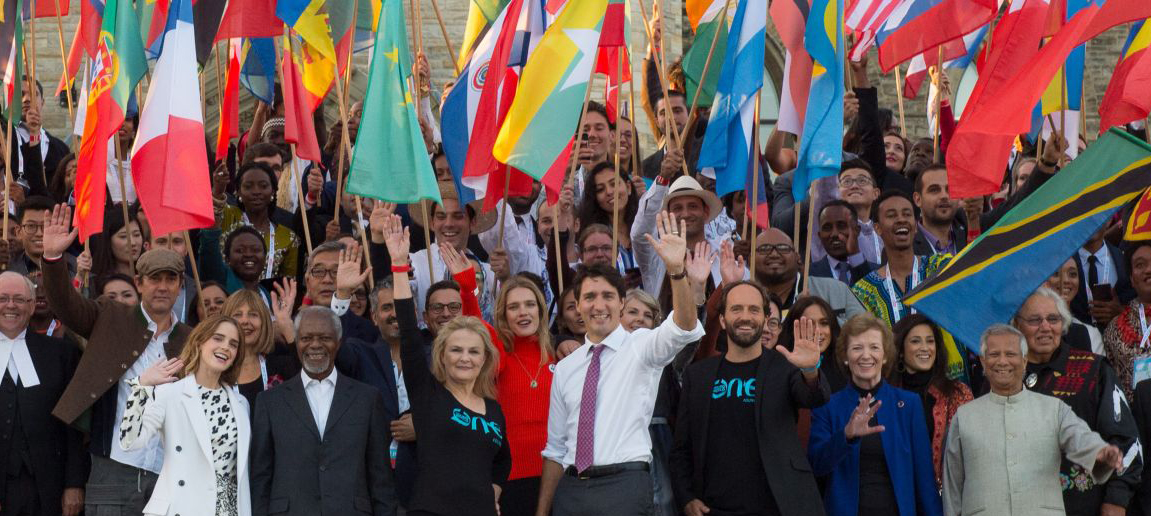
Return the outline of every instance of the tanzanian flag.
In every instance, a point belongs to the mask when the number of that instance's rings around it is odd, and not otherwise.
[[[972,350],[978,352],[980,334],[992,323],[1007,323],[1029,295],[1075,252],[1117,210],[1134,199],[1151,184],[1151,146],[1121,131],[1112,129],[1008,213],[996,224],[963,250],[939,273],[905,297],[904,302],[934,320]]]

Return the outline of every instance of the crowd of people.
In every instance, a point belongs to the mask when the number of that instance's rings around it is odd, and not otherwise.
[[[1002,324],[984,329],[980,343],[962,343],[902,299],[1068,163],[1066,140],[1054,132],[1040,153],[1026,144],[1004,168],[1003,191],[985,198],[955,199],[949,195],[945,135],[936,159],[929,139],[909,139],[868,81],[867,60],[853,62],[842,170],[816,184],[821,196],[798,203],[790,196],[796,154],[785,133],[773,132],[761,154],[772,214],[752,228],[745,191],[717,197],[714,177],[695,166],[708,116],[687,107],[682,81],[663,92],[649,54],[643,100],[661,145],[645,157],[635,147],[633,122],[591,100],[578,128],[572,168],[556,203],[548,203],[540,184],[485,211],[481,201],[462,202],[431,117],[420,118],[443,202],[403,206],[354,196],[341,189],[340,122],[323,132],[325,160],[301,163],[285,143],[282,105],[260,104],[235,156],[211,170],[215,225],[190,232],[155,234],[138,205],[124,159],[110,164],[104,231],[81,243],[72,224],[77,158],[41,126],[42,90],[30,83],[15,139],[5,239],[0,239],[0,421],[0,456],[7,457],[0,481],[0,515],[503,515],[860,515],[1151,514],[1151,483],[1143,473],[1142,443],[1151,431],[1151,360],[1147,352],[1151,295],[1151,241],[1122,242],[1123,218],[1108,221]],[[117,138],[130,149],[136,123],[130,116]],[[357,104],[345,128],[354,142],[362,111]],[[661,134],[666,127],[686,135],[681,145]]]

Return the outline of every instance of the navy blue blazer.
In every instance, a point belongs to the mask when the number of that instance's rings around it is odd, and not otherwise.
[[[882,382],[875,397],[882,403],[876,415],[879,424],[886,428],[880,433],[887,465],[901,516],[934,516],[942,514],[941,500],[935,481],[931,445],[920,398],[917,394],[890,386],[887,382]],[[859,403],[859,394],[851,384],[833,395],[828,403],[812,411],[810,438],[808,448],[809,459],[816,476],[828,476],[828,482],[824,494],[825,510],[829,516],[854,516],[858,515],[860,439],[848,442],[844,434],[845,428],[854,410]]]

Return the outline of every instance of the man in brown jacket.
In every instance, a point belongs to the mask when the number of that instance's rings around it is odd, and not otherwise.
[[[91,436],[92,467],[87,487],[86,514],[141,514],[154,486],[163,461],[163,451],[158,438],[139,450],[124,451],[117,445],[120,425],[129,396],[128,381],[137,377],[153,363],[178,356],[191,328],[179,322],[173,310],[183,279],[183,258],[172,250],[156,249],[144,253],[137,261],[135,283],[142,301],[136,308],[121,304],[104,297],[94,300],[85,299],[72,287],[63,254],[77,235],[76,229],[69,231],[70,209],[62,204],[56,206],[45,224],[43,240],[43,282],[49,305],[65,325],[89,340],[75,374],[53,411],[54,415],[66,423],[75,425],[87,422]]]

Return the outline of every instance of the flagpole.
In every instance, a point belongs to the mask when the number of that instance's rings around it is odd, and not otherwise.
[[[68,64],[68,59],[66,54],[63,36],[63,28],[60,10],[60,0],[54,0],[56,9],[55,15],[58,32],[58,41],[62,59],[63,69],[62,73],[65,79],[65,88],[67,104],[69,115],[69,120],[74,121],[75,117],[74,112],[70,78],[67,76]]]
[[[223,96],[223,83],[222,78],[219,41],[213,45],[213,50],[215,66],[216,89],[216,93],[218,105],[221,111],[223,108],[224,101]]]
[[[943,73],[943,50],[941,44],[937,50],[937,61],[934,67],[936,71],[934,81],[936,92],[935,112],[936,116],[936,125],[934,130],[933,147],[933,163],[939,163],[941,151],[940,145],[941,131],[941,118],[940,113],[943,94],[941,88],[941,77]]]
[[[189,262],[190,262],[197,293],[197,298],[200,302],[206,308],[201,278],[199,272],[197,263],[191,242],[192,242],[188,230],[184,230],[183,234],[187,247]],[[194,309],[197,307],[191,307]]]
[[[13,181],[11,170],[11,148],[12,118],[13,102],[9,102],[9,112],[7,117],[7,129],[5,138],[4,153],[5,174],[4,181],[4,205],[2,237],[7,243],[8,235],[8,223],[11,209],[9,207],[11,203],[10,195],[11,185]]]
[[[35,26],[34,22],[36,10],[35,6],[36,0],[31,0],[30,10],[31,15],[28,21],[28,35],[34,43],[31,52],[25,50],[26,60],[29,65],[27,74],[30,79],[31,86],[35,88],[36,80],[36,56],[35,33]],[[17,80],[23,80],[23,78],[13,78]],[[22,41],[22,47],[24,46]]]
[[[1059,74],[1061,79],[1060,84],[1060,101],[1061,105],[1060,116],[1060,134],[1067,134],[1065,123],[1066,113],[1069,108],[1069,105],[1066,88],[1067,83],[1066,70],[1065,64],[1060,67]],[[1072,142],[1067,142],[1069,149]],[[1077,145],[1077,141],[1073,144]]]
[[[679,140],[683,142],[686,137],[688,129],[692,124],[699,105],[699,96],[702,90],[702,86],[706,80],[708,72],[719,38],[718,28],[712,40],[703,67],[701,76],[691,100],[692,105],[690,106],[689,115],[683,131],[679,136]],[[726,23],[729,7],[729,1],[726,0],[718,27],[723,27]]]
[[[900,74],[900,65],[897,64],[894,70],[895,72],[895,82],[897,97],[898,108],[900,124],[900,132],[901,136],[905,134],[906,129],[904,101],[903,94],[903,86]]]
[[[751,252],[749,256],[750,277],[754,281],[756,272],[755,243],[757,237],[759,184],[760,180],[760,161],[759,130],[759,117],[762,98],[761,92],[757,92],[753,119],[752,134],[753,156],[751,172],[752,176],[752,189],[750,198],[745,196],[744,216],[745,220],[745,230],[747,230],[747,210],[751,208],[751,221],[750,232]]]
[[[679,149],[683,150],[678,131],[674,129],[670,114],[669,84],[667,72],[664,68],[664,62],[662,58],[663,50],[663,44],[662,37],[658,49],[654,47],[654,36],[651,30],[650,24],[643,1],[639,0],[640,10],[644,20],[645,33],[648,37],[649,44],[653,45],[653,59],[656,63],[657,72],[660,81],[667,114],[665,118],[665,141],[665,146],[670,148],[672,144]],[[690,177],[691,175],[685,159],[681,164],[684,174]],[[661,30],[662,35],[662,15],[660,16]],[[658,3],[653,3],[654,8]]]
[[[359,231],[361,239],[365,260],[368,265],[369,275],[369,282],[373,289],[375,285],[374,276],[374,272],[371,268],[371,263],[368,238],[367,237],[367,233],[361,226]],[[358,194],[355,198],[358,220],[356,221],[356,225],[360,225],[360,221],[363,220],[363,214],[361,198]],[[431,277],[431,269],[429,269],[429,277]]]
[[[339,150],[337,177],[337,191],[334,210],[334,221],[339,224],[342,199],[344,189],[345,167],[347,158],[351,153],[350,133],[348,127],[349,119],[346,93],[339,73],[338,62],[334,66],[336,74],[337,100],[341,122],[341,144]],[[350,61],[346,70],[350,72],[351,66]],[[318,208],[320,199],[317,199]]]
[[[616,265],[618,260],[619,224],[619,214],[620,190],[627,188],[627,184],[621,184],[620,165],[621,131],[620,116],[622,112],[622,108],[617,101],[617,106],[614,148],[614,173],[613,182],[617,187],[613,189],[612,210],[612,264]],[[622,81],[623,50],[617,47],[617,77]],[[620,90],[623,84],[617,84],[617,99],[622,96]]]
[[[815,226],[816,206],[818,202],[819,189],[815,187],[815,182],[811,182],[808,204],[808,230],[806,236],[806,240],[804,262],[804,280],[802,292],[806,293],[808,292],[813,241],[813,227]]]
[[[632,125],[631,138],[632,142],[631,149],[631,163],[629,170],[628,177],[629,181],[634,178],[637,174],[642,175],[644,171],[640,170],[642,164],[639,157],[638,144],[638,125],[636,125],[634,91],[634,70],[632,70],[632,80],[628,80],[629,96],[629,118]],[[629,49],[629,57],[634,55]]]
[[[454,68],[457,77],[460,73],[461,72],[457,58],[453,49],[453,45],[448,34],[437,0],[431,0],[431,3],[447,48],[448,53]]]
[[[127,193],[123,167],[124,169],[123,152],[118,131],[112,136],[114,143],[114,149],[116,156],[116,162],[117,174],[121,196],[121,206],[125,229],[126,233],[129,220],[129,215]],[[135,274],[135,262],[131,263],[133,275]],[[9,117],[9,134],[11,131],[11,117]],[[10,156],[6,152],[6,160]],[[106,235],[110,238],[114,235]]]
[[[431,283],[435,283],[435,277],[432,256],[432,247],[433,245],[431,237],[430,228],[431,220],[429,215],[427,205],[432,201],[421,200],[419,203],[423,217],[423,229],[426,245],[426,255],[428,266],[428,276]],[[467,209],[461,206],[465,210]]]
[[[302,184],[300,180],[300,172],[298,168],[299,161],[296,152],[296,144],[292,143],[290,146],[292,179],[297,186],[296,190],[298,195],[299,209],[301,216],[307,250],[309,254],[313,248]],[[284,33],[284,41],[289,47],[285,49],[280,49],[274,45],[278,51],[276,67],[282,85],[286,84],[283,69],[284,62],[280,59],[291,59],[293,43],[287,26],[285,24]],[[201,72],[201,84],[203,80],[203,76]],[[271,238],[275,235],[268,235]]]
[[[565,188],[569,183],[574,181],[580,148],[582,143],[581,135],[583,131],[582,127],[583,121],[586,116],[591,92],[591,82],[589,78],[584,97],[572,147],[572,154],[569,158],[570,163],[569,170],[563,182]],[[561,207],[558,200],[556,204],[555,222],[553,226],[553,238],[556,250],[557,283],[562,293],[563,287],[563,271],[565,264],[561,263],[563,255],[560,240],[559,220]]]

